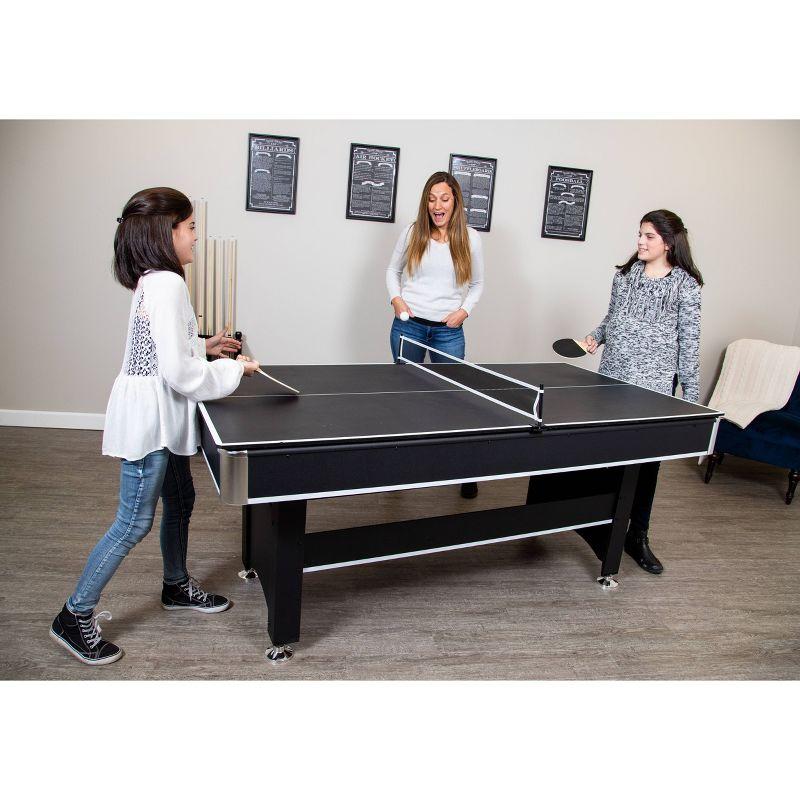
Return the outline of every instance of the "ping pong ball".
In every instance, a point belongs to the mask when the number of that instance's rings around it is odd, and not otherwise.
[[[408,312],[404,311],[400,313],[400,317],[401,321],[408,321],[409,317],[409,316]]]

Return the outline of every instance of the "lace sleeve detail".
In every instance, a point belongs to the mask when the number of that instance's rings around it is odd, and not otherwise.
[[[175,391],[196,402],[220,398],[230,394],[237,386],[243,374],[243,364],[229,359],[219,359],[214,362],[208,362],[203,354],[196,352],[195,339],[189,337],[190,330],[197,327],[190,323],[192,313],[187,290],[183,279],[173,273],[160,271],[146,277],[146,309],[149,315],[150,332],[158,355],[159,378]]]
[[[150,328],[150,320],[148,312],[144,305],[144,291],[141,290],[131,322],[127,356],[124,373],[128,375],[137,376],[155,376],[159,374],[158,356]]]

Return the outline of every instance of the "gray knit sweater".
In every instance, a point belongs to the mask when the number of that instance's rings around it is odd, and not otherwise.
[[[682,385],[684,399],[697,403],[699,396],[699,360],[701,296],[699,283],[683,269],[673,268],[667,276],[659,279],[648,278],[644,273],[645,262],[636,261],[625,276],[620,270],[614,276],[608,313],[602,322],[591,334],[598,342],[605,345],[599,370],[603,374],[666,394],[671,394],[675,373]]]

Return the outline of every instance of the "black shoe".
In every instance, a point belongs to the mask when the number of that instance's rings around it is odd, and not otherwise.
[[[461,497],[467,499],[474,499],[478,494],[478,486],[476,482],[471,482],[462,484],[460,490]]]
[[[661,574],[663,571],[663,566],[651,550],[649,544],[647,532],[642,532],[629,530],[626,537],[624,548],[625,552],[643,569],[653,574]]]
[[[187,581],[181,584],[163,584],[161,603],[163,608],[170,610],[188,609],[206,613],[215,613],[225,611],[230,605],[230,601],[223,596],[211,594],[202,590],[194,578],[189,577]]]
[[[123,654],[122,649],[110,642],[101,639],[101,630],[98,622],[99,618],[112,619],[111,614],[105,611],[93,616],[92,611],[85,614],[76,614],[70,611],[65,604],[63,608],[51,625],[50,636],[79,660],[89,665],[100,665],[113,662],[121,658]]]

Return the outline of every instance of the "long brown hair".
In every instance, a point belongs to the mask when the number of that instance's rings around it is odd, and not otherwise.
[[[682,269],[694,278],[700,286],[704,286],[701,273],[694,263],[688,239],[688,232],[679,216],[673,212],[664,209],[660,209],[646,213],[640,221],[640,226],[645,223],[651,223],[667,246],[666,259],[670,266]],[[628,272],[633,264],[640,259],[635,252],[625,263],[617,266],[624,274]]]
[[[123,286],[131,290],[135,289],[141,275],[150,270],[162,270],[174,272],[185,279],[185,275],[174,248],[172,230],[181,222],[189,218],[193,212],[191,201],[180,191],[166,187],[156,187],[142,190],[133,195],[124,206],[115,235],[113,269],[115,277]]]
[[[454,200],[453,212],[448,227],[449,246],[454,268],[457,285],[462,286],[470,282],[472,276],[471,269],[471,255],[468,230],[461,189],[456,179],[449,172],[439,171],[430,176],[425,185],[420,200],[417,217],[412,227],[406,251],[406,266],[409,276],[413,276],[429,246],[433,228],[428,208],[428,197],[433,186],[440,183],[446,183],[452,192]]]

